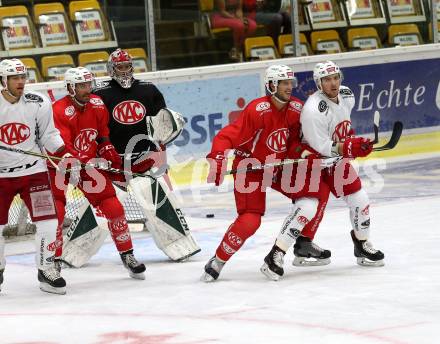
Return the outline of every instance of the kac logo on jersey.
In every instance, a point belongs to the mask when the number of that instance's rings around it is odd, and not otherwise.
[[[81,152],[85,152],[89,150],[91,146],[92,143],[95,142],[97,135],[97,130],[89,128],[87,129],[82,129],[74,141],[74,145],[75,149]]]
[[[98,105],[96,106],[104,105],[103,101],[101,100],[103,99],[97,98],[90,98],[89,102],[93,105]]]
[[[270,108],[270,103],[268,102],[262,102],[256,105],[256,111],[260,111],[259,112],[266,110]]]
[[[340,122],[335,128],[334,132],[332,136],[332,140],[335,142],[340,142],[344,140],[347,137],[351,127],[351,122],[347,120]]]
[[[129,101],[124,101],[115,106],[113,113],[113,118],[118,122],[122,124],[129,124],[127,125],[135,124],[143,120],[146,114],[146,110],[143,104],[137,101],[133,100],[127,100]]]
[[[9,123],[5,124],[0,127],[0,141],[1,141],[9,145],[14,145],[19,144],[27,140],[30,136],[30,129],[27,125],[20,123],[12,122],[14,123]]]
[[[287,148],[287,141],[289,136],[289,132],[286,128],[282,128],[275,131],[270,134],[269,135],[266,142],[267,146],[273,151],[277,153],[285,152]]]

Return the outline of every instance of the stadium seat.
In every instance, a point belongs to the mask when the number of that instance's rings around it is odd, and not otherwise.
[[[99,4],[96,0],[86,0],[82,1],[71,1],[69,4],[69,15],[72,22],[75,23],[75,27],[78,43],[88,43],[92,42],[105,41],[110,39],[107,21],[103,13]]]
[[[245,49],[245,58],[248,60],[267,60],[279,58],[279,54],[275,45],[272,38],[268,36],[261,36],[259,37],[250,37],[246,38],[244,43]]]
[[[430,22],[428,26],[429,28],[429,39],[431,43],[433,39],[432,31],[432,27]],[[440,22],[438,22],[437,25],[437,29],[440,34]]]
[[[40,72],[34,59],[32,58],[22,58],[20,59],[27,68],[28,73],[28,77],[27,82],[30,83],[35,83],[42,82],[43,80],[41,76]]]
[[[0,28],[3,41],[3,46],[5,50],[9,50],[27,48],[33,48],[37,46],[37,38],[35,34],[35,29],[26,6],[0,6]]]
[[[388,36],[389,44],[392,45],[406,46],[423,44],[423,41],[421,37],[420,32],[416,24],[398,24],[394,25],[390,25],[388,28]]]
[[[132,58],[133,59],[133,63],[134,73],[140,73],[147,72],[148,70],[147,60],[147,56],[144,49],[142,48],[133,48],[129,49],[126,49],[126,50]]]
[[[231,29],[227,27],[221,28],[212,28],[211,26],[210,13],[214,11],[214,0],[199,0],[199,9],[202,14],[202,20],[206,23],[209,33],[213,36],[224,33],[231,33]]]
[[[57,2],[52,3],[42,4],[36,4],[34,7],[34,19],[35,23],[39,28],[40,39],[43,46],[68,45],[73,43],[73,38],[71,24],[67,17],[67,15],[62,4]]]
[[[278,49],[282,57],[294,56],[293,55],[293,51],[292,36],[293,35],[289,34],[278,35]],[[307,56],[312,54],[311,48],[307,40],[306,36],[302,33],[299,34],[299,35],[301,50],[301,56]]]
[[[343,44],[337,31],[335,30],[325,30],[323,31],[315,31],[311,33],[311,43],[313,51],[319,54],[327,53],[327,54],[344,52],[345,48]]]
[[[46,81],[63,80],[64,78],[64,74],[67,70],[67,69],[71,68],[75,66],[72,56],[66,54],[60,55],[46,56],[42,57],[41,62],[41,69],[43,76]]]
[[[78,61],[79,65],[85,67],[91,71],[94,75],[96,77],[104,76],[108,75],[107,72],[107,62],[110,55],[105,51],[100,51],[96,52],[92,52],[80,53],[78,56]]]
[[[378,34],[376,29],[373,27],[368,27],[364,28],[350,28],[347,32],[347,39],[349,48],[352,49],[368,50],[381,48],[381,41]]]

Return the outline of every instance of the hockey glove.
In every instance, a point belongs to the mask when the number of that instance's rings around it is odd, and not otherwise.
[[[362,137],[347,137],[343,144],[342,150],[342,154],[344,158],[350,158],[365,157],[372,152],[373,146],[370,139],[366,139]]]
[[[98,152],[99,156],[105,159],[110,162],[112,167],[118,169],[122,168],[122,161],[114,146],[108,141],[104,142],[103,142],[98,145]]]
[[[209,153],[206,157],[209,163],[209,172],[207,178],[207,183],[215,183],[216,186],[219,186],[223,182],[224,176],[227,166],[227,162],[223,152],[217,151],[219,152],[213,152]]]

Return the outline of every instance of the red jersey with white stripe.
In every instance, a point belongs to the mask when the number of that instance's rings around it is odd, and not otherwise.
[[[271,96],[266,96],[251,101],[242,112],[235,122],[223,128],[214,138],[211,152],[222,151],[229,149],[236,149],[236,155],[255,158],[264,163],[267,157],[271,156],[277,159],[284,159],[286,156],[288,145],[293,142],[300,143],[300,115],[303,103],[299,98],[291,97],[290,102],[284,106],[281,110],[278,110],[272,102]]]
[[[101,98],[92,94],[89,102],[83,107],[82,111],[75,107],[71,97],[68,95],[57,101],[53,105],[54,119],[55,125],[59,130],[67,148],[71,151],[75,151],[81,153],[81,155],[86,156],[90,159],[97,157],[97,144],[96,139],[109,136],[108,121],[109,123],[109,114]]]

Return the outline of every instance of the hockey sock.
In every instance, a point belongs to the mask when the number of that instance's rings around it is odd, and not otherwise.
[[[98,207],[101,212],[108,220],[108,226],[113,240],[117,248],[118,252],[125,252],[133,248],[132,243],[131,236],[129,232],[128,226],[123,207],[116,197],[112,197],[106,199],[102,201]]]
[[[4,254],[5,240],[2,233],[5,226],[6,225],[0,225],[0,270],[5,268],[6,260],[5,262]]]
[[[287,216],[284,222],[280,232],[276,240],[276,245],[281,249],[286,252],[296,239],[301,233],[303,229],[312,219],[315,215],[317,210],[318,204],[318,200],[314,198],[299,198],[295,203],[293,208],[292,213]]]
[[[318,208],[316,213],[312,220],[306,224],[302,231],[301,230],[301,235],[310,238],[312,242],[313,240],[315,235],[323,218],[325,209],[328,201],[328,199],[324,199],[326,200],[320,200],[318,204]]]
[[[55,200],[55,204],[57,213],[58,225],[56,231],[57,248],[55,252],[55,258],[57,258],[61,257],[62,253],[63,239],[63,232],[62,234],[63,225],[65,214],[65,203],[60,200],[56,199]]]
[[[57,248],[56,232],[57,220],[55,219],[49,219],[36,222],[36,226],[37,228],[35,236],[36,254],[36,264],[38,269],[45,270],[53,266],[53,261],[55,252]]]
[[[259,227],[261,223],[261,214],[255,213],[245,213],[238,216],[234,223],[229,227],[216,251],[216,256],[221,260],[225,262],[229,260],[235,252],[239,250],[246,240],[248,238],[254,234]]]

